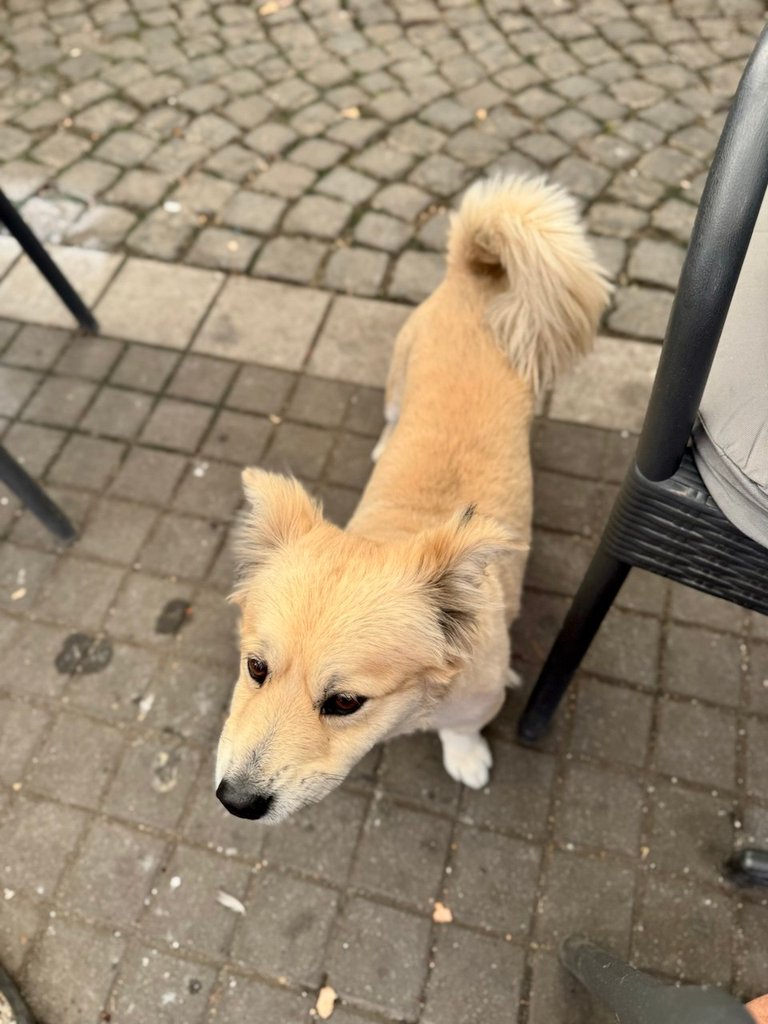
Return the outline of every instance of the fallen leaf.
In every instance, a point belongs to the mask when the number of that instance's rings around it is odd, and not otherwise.
[[[478,108],[475,112],[475,118],[480,121],[483,121],[487,119],[488,113],[486,109],[482,108]]]
[[[263,16],[268,16],[273,14],[280,10],[280,5],[274,0],[268,0],[268,2],[262,5],[259,9],[259,14]]]
[[[237,252],[239,249],[239,244],[236,240],[232,240],[228,242],[226,247],[228,251],[233,252]]]
[[[433,911],[432,918],[435,923],[444,924],[451,923],[453,920],[453,915],[451,910],[440,901],[435,901]]]
[[[322,1020],[326,1020],[330,1018],[333,1012],[337,994],[335,990],[330,986],[324,986],[319,992],[315,1008],[318,1017]]]
[[[358,107],[352,106],[353,107],[348,107],[341,110],[341,117],[348,119],[358,119],[360,116],[360,111]]]
[[[26,587],[20,587],[11,593],[11,601],[17,601],[22,599],[26,596],[27,592]]]
[[[217,902],[224,907],[234,912],[242,915],[246,915],[246,909],[243,903],[235,897],[219,889],[217,896]]]

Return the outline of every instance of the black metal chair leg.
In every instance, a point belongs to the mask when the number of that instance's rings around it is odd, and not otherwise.
[[[65,543],[71,543],[77,536],[75,529],[67,517],[39,485],[9,453],[4,447],[0,447],[0,480],[19,497],[22,502],[46,527],[52,534]]]
[[[601,544],[596,552],[565,619],[527,703],[518,726],[518,735],[524,742],[535,742],[547,732],[552,718],[573,676],[628,574],[630,566],[609,555]]]
[[[99,327],[97,321],[16,209],[4,193],[0,189],[0,220],[15,238],[84,330],[94,333],[98,333]]]
[[[743,1005],[720,989],[691,986],[678,986],[662,982],[633,968],[615,956],[602,950],[581,937],[570,937],[563,945],[560,956],[564,965],[588,990],[601,1003],[614,1013],[619,1024],[754,1024],[754,1020]]]

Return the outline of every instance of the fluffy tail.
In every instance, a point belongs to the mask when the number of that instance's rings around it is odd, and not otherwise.
[[[487,279],[491,275],[504,273],[509,286],[490,303],[487,317],[492,331],[516,370],[529,380],[535,391],[550,386],[556,374],[569,366],[592,348],[597,323],[610,295],[610,287],[586,239],[574,201],[564,190],[543,180],[515,176],[479,181],[466,192],[459,210],[453,217],[448,247],[448,267],[467,270]]]

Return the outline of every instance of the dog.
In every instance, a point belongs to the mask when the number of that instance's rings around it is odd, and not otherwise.
[[[610,289],[585,237],[574,201],[561,189],[540,179],[510,177],[479,182],[468,190],[450,227],[446,276],[434,293],[410,314],[396,341],[386,389],[384,431],[374,453],[375,467],[356,510],[344,531],[324,519],[320,507],[296,480],[250,467],[242,474],[247,507],[237,538],[238,581],[232,598],[240,607],[241,666],[217,756],[217,796],[232,814],[273,824],[331,791],[377,742],[417,730],[437,730],[450,777],[475,789],[487,785],[492,757],[481,731],[500,710],[511,681],[509,627],[517,616],[531,533],[532,505],[530,431],[536,395],[590,348]]]

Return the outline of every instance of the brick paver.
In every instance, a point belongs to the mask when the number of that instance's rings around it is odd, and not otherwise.
[[[496,768],[486,791],[462,790],[444,773],[435,736],[404,737],[370,753],[336,793],[268,830],[228,816],[212,797],[213,751],[236,663],[227,536],[240,504],[239,471],[248,462],[295,472],[342,523],[356,504],[382,418],[382,390],[392,341],[405,315],[440,277],[448,211],[468,183],[489,170],[545,171],[577,194],[598,252],[618,285],[595,353],[541,402],[533,436],[536,483],[535,537],[521,616],[514,633],[515,664],[528,684],[535,675],[590,556],[639,430],[684,247],[730,95],[765,14],[762,0],[522,2],[221,2],[217,0],[7,0],[0,13],[0,180],[101,318],[103,337],[85,338],[8,238],[0,237],[0,420],[3,441],[68,509],[82,538],[62,552],[11,496],[0,495],[0,749],[0,960],[17,975],[42,1024],[149,1021],[184,1024],[309,1021],[320,985],[336,988],[338,1024],[602,1024],[604,1018],[556,965],[557,943],[572,930],[588,934],[668,977],[723,985],[745,997],[768,988],[768,908],[759,893],[735,893],[720,871],[736,845],[768,845],[768,620],[635,571],[610,614],[548,739],[535,751],[514,742],[522,696],[513,693],[489,732]],[[452,908],[452,924],[432,922],[434,899]],[[221,892],[242,902],[244,915],[220,903]]]

